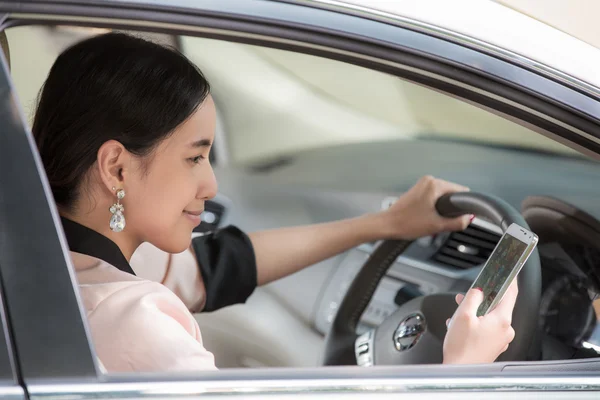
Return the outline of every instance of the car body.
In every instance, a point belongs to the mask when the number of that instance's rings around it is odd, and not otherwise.
[[[213,55],[198,61],[210,78],[221,120],[215,151],[220,194],[212,205],[218,224],[234,223],[249,230],[331,220],[380,210],[426,171],[504,198],[517,209],[525,198],[537,194],[556,196],[593,215],[600,216],[596,186],[600,151],[600,95],[600,50],[493,2],[469,1],[373,2],[233,0],[124,0],[114,1],[26,1],[0,1],[4,29],[17,30],[31,25],[70,26],[103,29],[117,28],[186,36],[177,44],[195,58],[191,45],[197,41]],[[2,132],[0,136],[0,276],[2,285],[0,375],[0,394],[7,398],[282,398],[463,398],[595,398],[600,390],[599,363],[594,357],[574,360],[512,361],[481,366],[319,367],[319,356],[343,286],[349,284],[364,258],[374,249],[370,243],[257,291],[247,304],[197,317],[209,348],[215,343],[217,359],[229,352],[238,358],[225,367],[271,367],[224,370],[196,375],[103,375],[98,367],[55,206],[29,129],[19,84],[27,65],[18,63],[18,54],[34,49],[25,45],[11,49],[11,71],[5,59],[0,77]],[[406,282],[417,282],[424,293],[465,290],[477,275],[477,263],[463,267],[463,258],[450,265],[442,253],[426,254],[433,242],[439,250],[452,238],[422,238],[382,282],[372,310],[362,317],[367,327],[394,311],[393,296]],[[410,104],[401,118],[393,101],[392,78]],[[502,233],[497,226],[478,219],[475,227],[488,235]],[[262,92],[251,86],[253,78],[269,89]],[[487,129],[492,133],[482,141],[477,132]],[[303,85],[289,87],[291,75]],[[352,95],[343,94],[348,87],[359,87]],[[268,72],[253,75],[253,65]],[[226,62],[235,54],[243,63]],[[35,54],[24,62],[36,64]],[[270,118],[278,124],[265,127]]]

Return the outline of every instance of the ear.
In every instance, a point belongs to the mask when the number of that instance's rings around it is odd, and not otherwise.
[[[98,172],[102,182],[110,193],[114,194],[116,192],[111,188],[123,189],[125,185],[125,177],[128,175],[131,155],[124,147],[121,143],[115,140],[109,140],[102,145],[98,151],[97,156],[97,162]]]

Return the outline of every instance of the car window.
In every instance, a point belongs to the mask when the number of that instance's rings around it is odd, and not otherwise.
[[[463,183],[475,190],[493,193],[508,200],[517,208],[528,195],[543,194],[565,198],[585,208],[596,201],[585,193],[600,194],[594,181],[599,171],[597,162],[571,148],[489,110],[424,86],[384,73],[330,59],[283,50],[197,37],[180,37],[181,51],[201,68],[211,83],[212,92],[220,111],[231,170],[242,171],[250,176],[262,176],[279,186],[351,191],[394,192],[406,189],[421,175],[432,174]],[[600,352],[600,327],[593,323],[585,345]],[[595,318],[600,320],[600,300],[595,300]],[[589,292],[592,300],[598,296],[598,288]],[[548,294],[547,303],[554,301]]]
[[[38,26],[33,25],[11,28],[6,31],[11,55],[11,75],[26,117],[31,124],[36,108],[38,94],[49,72],[52,65],[60,53],[70,46],[89,37],[110,31],[102,28],[97,28],[70,26]],[[171,46],[175,45],[175,38],[171,35],[136,32],[132,34],[146,37],[163,44]]]
[[[325,58],[276,49],[195,37],[181,37],[181,51],[201,67],[210,80],[216,101],[227,106],[222,109],[230,160],[237,165],[248,165],[307,150],[367,142],[437,140],[473,143],[491,147],[502,147],[569,155],[576,152],[527,128],[464,101],[388,74]]]
[[[384,73],[326,58],[257,46],[196,37],[161,35],[147,35],[176,47],[199,67],[208,78],[219,115],[221,136],[216,144],[226,157],[217,160],[217,174],[227,193],[238,206],[251,202],[237,221],[249,229],[282,226],[289,223],[290,212],[283,204],[273,208],[271,188],[291,188],[308,192],[316,188],[326,191],[369,192],[381,194],[397,194],[407,189],[422,175],[430,174],[462,183],[475,190],[498,195],[517,208],[527,196],[540,194],[560,197],[584,209],[595,209],[600,190],[596,185],[599,172],[597,162],[525,125],[506,118],[498,113],[421,85]],[[37,94],[52,64],[60,52],[73,43],[107,30],[59,26],[55,27],[22,26],[8,30],[12,62],[12,75],[24,109],[30,121],[34,114]],[[328,206],[329,213],[302,205],[298,213],[303,215],[328,214],[314,219],[328,220],[337,214],[334,206]],[[208,349],[214,344],[217,360],[231,349],[218,342],[221,333],[217,331],[213,344],[210,333],[205,336]],[[240,175],[243,179],[264,178],[249,194],[235,188]],[[588,343],[600,346],[600,330],[595,331]],[[298,313],[312,317],[313,309],[299,309]],[[319,297],[317,286],[314,293],[302,293],[305,296]],[[265,365],[248,360],[247,366]]]
[[[379,141],[443,140],[469,142],[492,147],[496,146],[577,156],[576,151],[525,127],[481,108],[450,96],[388,74],[325,58],[270,48],[203,38],[135,33],[178,48],[198,65],[209,79],[222,121],[228,158],[234,165],[249,165],[266,162],[301,151],[355,143]],[[12,57],[12,76],[27,118],[32,120],[39,91],[53,62],[62,50],[84,38],[107,31],[106,29],[65,26],[24,26],[9,29],[7,33]],[[30,62],[32,54],[36,54],[36,63]]]

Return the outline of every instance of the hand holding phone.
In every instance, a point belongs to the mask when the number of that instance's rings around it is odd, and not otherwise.
[[[535,234],[513,223],[507,230],[498,243],[470,289],[465,296],[457,295],[458,308],[448,324],[448,330],[444,342],[444,363],[479,363],[492,362],[507,349],[515,334],[511,326],[513,310],[516,302],[518,290],[515,278],[536,246],[538,239]]]
[[[483,292],[475,289],[469,290],[465,296],[457,295],[457,302],[459,306],[450,322],[448,331],[444,339],[443,350],[443,362],[447,364],[474,364],[489,363],[495,361],[498,356],[508,349],[509,345],[515,337],[515,332],[511,325],[512,321],[512,315],[518,293],[517,283],[513,282],[507,291],[502,302],[498,306],[483,317],[477,317],[476,313],[483,299]]]
[[[535,234],[516,224],[511,224],[498,243],[471,287],[472,289],[477,288],[483,291],[484,298],[477,312],[477,316],[481,316],[485,315],[500,303],[505,293],[533,251],[538,242],[538,238]]]

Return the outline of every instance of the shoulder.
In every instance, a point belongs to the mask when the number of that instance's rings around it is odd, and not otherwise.
[[[143,279],[124,273],[109,265],[100,261],[95,263],[88,259],[79,259],[76,267],[80,290],[97,355],[108,372],[149,372],[187,370],[205,370],[215,369],[213,355],[204,348],[199,328],[193,316],[179,298],[162,284]]]
[[[95,347],[101,361],[109,372],[199,370],[214,369],[214,357],[203,346],[201,335],[196,321],[178,297],[159,283],[146,281],[115,283],[116,287],[110,294],[97,303],[94,309],[88,312],[88,322],[90,326]]]

